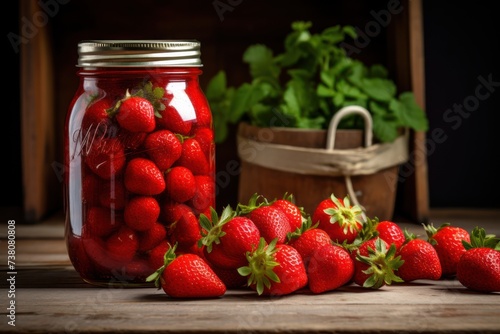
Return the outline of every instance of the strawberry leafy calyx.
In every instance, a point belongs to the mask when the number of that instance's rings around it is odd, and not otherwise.
[[[226,233],[222,230],[224,225],[230,221],[231,219],[235,217],[235,213],[229,205],[222,211],[220,219],[215,209],[210,208],[211,218],[210,220],[205,214],[200,214],[199,221],[200,225],[202,228],[202,238],[199,239],[198,244],[199,247],[205,246],[209,254],[212,250],[213,244],[219,244],[221,239]]]
[[[257,193],[254,193],[250,198],[247,204],[238,203],[236,209],[236,215],[240,216],[249,214],[249,213],[258,208],[264,206],[269,206],[270,204],[269,202],[264,196]]]
[[[250,251],[245,254],[248,262],[248,266],[243,266],[237,269],[238,273],[243,276],[249,276],[247,282],[247,286],[255,286],[258,295],[260,295],[264,292],[264,288],[270,289],[272,282],[279,283],[280,279],[273,270],[273,269],[280,264],[275,260],[277,238],[273,240],[267,245],[265,239],[261,237],[257,248],[251,252]]]
[[[365,242],[371,239],[377,238],[380,234],[377,228],[379,221],[378,217],[371,218],[367,217],[366,220],[359,231],[355,239],[350,243],[346,239],[339,245],[351,252],[357,249]]]
[[[113,117],[118,113],[121,106],[123,102],[132,96],[129,91],[128,89],[127,89],[124,97],[116,102],[112,107],[106,110],[107,115],[111,118]]]
[[[162,116],[160,112],[166,109],[166,105],[163,103],[167,100],[164,97],[165,92],[164,88],[160,87],[154,87],[153,89],[153,85],[150,81],[145,83],[143,87],[136,94],[140,94],[149,101],[150,101],[154,108],[155,112],[155,116],[162,119]]]
[[[477,226],[471,231],[470,238],[470,243],[462,239],[462,243],[466,250],[473,248],[489,248],[500,251],[500,238],[497,238],[496,235],[490,234],[486,234],[485,229]]]
[[[452,225],[449,223],[444,223],[439,227],[438,228],[434,227],[432,223],[428,224],[422,224],[425,231],[427,235],[427,241],[433,245],[436,245],[437,243],[438,242],[434,239],[434,235],[443,228]]]
[[[380,222],[377,216],[372,219],[368,217],[367,218],[365,222],[359,232],[356,239],[360,239],[358,240],[362,242],[375,238],[379,236],[379,231],[377,230],[377,226]]]
[[[161,288],[161,277],[163,272],[168,265],[176,258],[176,254],[175,252],[177,248],[177,243],[175,243],[174,246],[170,247],[169,248],[166,252],[164,256],[164,264],[153,273],[146,278],[146,282],[150,282],[153,281],[156,287],[159,289]]]
[[[407,229],[405,227],[404,231],[405,241],[404,240],[403,245],[407,244],[410,241],[418,238],[418,235],[415,234],[411,232]]]
[[[158,118],[162,118],[161,111],[165,110],[166,106],[164,103],[167,98],[163,98],[165,90],[161,87],[157,87],[153,88],[152,82],[147,82],[141,87],[132,93],[127,89],[123,98],[119,99],[113,106],[106,111],[107,115],[111,118],[115,116],[118,113],[121,106],[124,101],[132,97],[140,97],[144,98],[149,101],[152,105],[154,109],[155,115]]]
[[[369,267],[362,272],[366,274],[370,275],[363,284],[364,288],[378,289],[384,285],[389,285],[393,282],[404,282],[401,278],[394,273],[404,262],[400,256],[395,257],[396,251],[395,245],[393,243],[387,250],[386,243],[381,240],[383,239],[377,238],[375,242],[375,249],[368,247],[368,256],[364,256],[358,253],[356,255],[356,259]]]
[[[335,206],[330,208],[325,209],[324,212],[330,216],[330,223],[333,224],[338,223],[343,229],[343,233],[353,233],[358,231],[358,224],[364,221],[363,215],[363,211],[361,207],[357,205],[351,206],[350,201],[348,196],[345,196],[342,203],[333,193],[330,198]]]
[[[307,219],[304,219],[301,226],[296,229],[295,231],[289,232],[287,234],[287,238],[288,242],[289,242],[294,239],[298,238],[307,231],[318,227],[319,226],[319,222],[313,225],[311,217],[307,217]]]

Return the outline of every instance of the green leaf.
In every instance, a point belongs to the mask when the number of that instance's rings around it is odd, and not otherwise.
[[[374,64],[376,65],[371,66],[369,70],[369,76],[373,78],[381,78],[385,79],[388,78],[388,73],[387,69],[383,66],[379,64]]]
[[[250,267],[246,266],[242,267],[241,267],[237,269],[238,273],[242,276],[247,276],[251,274],[251,272],[252,272]]]
[[[351,82],[356,84],[356,82],[360,80],[363,75],[363,68],[362,64],[358,61],[354,61],[349,58],[343,58],[338,60],[332,68],[332,74],[336,77],[342,77],[346,76]]]
[[[213,77],[209,80],[206,90],[206,96],[208,100],[219,100],[224,99],[227,88],[226,79],[226,75],[225,71],[221,70]]]
[[[312,22],[308,21],[295,21],[291,23],[291,28],[296,31],[303,31],[307,30],[312,27]]]
[[[383,102],[387,102],[391,100],[395,96],[396,92],[396,87],[394,83],[390,80],[378,78],[362,78],[361,81],[361,88],[367,95],[375,100]]]
[[[375,136],[382,142],[391,142],[395,140],[398,136],[398,123],[394,121],[387,120],[386,118],[378,116],[379,115],[373,115],[373,131]]]
[[[296,127],[298,128],[311,129],[322,129],[325,123],[325,118],[321,116],[319,116],[314,118],[308,117],[302,117],[298,119],[297,120]]]
[[[336,25],[336,26],[329,27],[323,30],[322,34],[321,32],[321,37],[330,44],[337,44],[343,41],[344,39],[344,31],[342,30],[340,25]]]
[[[252,106],[260,101],[265,97],[267,90],[266,91],[267,86],[265,84],[251,83],[253,84],[244,83],[236,90],[231,101],[229,109],[229,115],[228,115],[230,123],[235,123],[241,119],[245,113],[249,113],[248,112]]]
[[[409,92],[406,92],[399,95],[399,100],[395,100],[391,101],[389,107],[393,112],[399,120],[401,125],[407,127],[411,128],[417,131],[428,131],[428,121],[425,114],[421,108],[417,104],[414,97],[413,93]]]
[[[362,91],[355,86],[351,85],[346,81],[342,80],[337,83],[337,90],[340,92],[347,98],[352,97],[350,98],[361,99],[365,99],[368,97]]]
[[[338,108],[342,107],[344,103],[345,99],[344,95],[342,93],[338,92],[337,92],[334,97],[333,100],[334,105]]]
[[[383,117],[389,113],[389,109],[387,104],[384,104],[373,100],[369,102],[369,111],[374,115],[381,116]]]
[[[344,33],[354,39],[358,38],[357,33],[354,27],[349,25],[347,25],[342,28],[342,29]]]
[[[335,94],[334,90],[325,86],[321,84],[319,84],[316,91],[318,96],[321,97],[333,97]]]
[[[326,87],[331,88],[334,86],[335,82],[335,77],[333,73],[333,69],[327,69],[329,70],[324,70],[320,72],[320,77],[321,81]]]
[[[243,56],[243,61],[249,64],[250,68],[250,72],[253,78],[266,77],[277,78],[280,73],[280,69],[274,62],[273,54],[272,50],[264,45],[256,44],[248,47]]]

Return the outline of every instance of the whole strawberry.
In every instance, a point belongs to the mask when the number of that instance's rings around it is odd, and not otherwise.
[[[83,147],[85,158],[85,163],[94,173],[103,179],[109,180],[122,172],[125,165],[126,159],[123,145],[117,138],[104,138],[98,137],[93,139]]]
[[[351,255],[354,261],[355,266],[355,270],[353,278],[354,283],[365,288],[378,289],[386,285],[390,285],[394,282],[402,282],[403,280],[394,273],[402,266],[403,262],[399,256],[396,256],[396,249],[394,243],[390,247],[382,238],[376,237],[362,242],[360,246],[351,250]]]
[[[452,276],[456,275],[456,268],[462,254],[465,253],[465,248],[462,241],[470,242],[470,235],[465,229],[445,223],[436,229],[432,224],[423,225],[428,237],[428,242],[430,242],[436,250],[440,260],[442,269],[442,276]]]
[[[239,268],[238,271],[242,276],[248,276],[247,285],[256,291],[258,295],[264,295],[277,296],[290,294],[306,286],[308,282],[305,266],[299,253],[291,246],[284,244],[277,244],[277,239],[272,240],[268,245],[262,236],[257,247],[254,251],[246,253],[248,265]]]
[[[182,151],[182,145],[179,139],[175,134],[168,130],[158,130],[148,135],[144,142],[144,147],[148,155],[161,171],[165,171],[173,165],[175,161],[180,158]]]
[[[125,207],[124,212],[124,220],[127,225],[133,229],[137,231],[145,231],[151,228],[157,221],[159,217],[160,213],[160,207],[157,201],[154,197],[150,196],[136,196],[131,198]]]
[[[364,240],[368,240],[376,237],[380,237],[383,240],[389,245],[394,244],[398,250],[406,240],[404,230],[396,223],[392,221],[384,220],[386,221],[379,221],[377,217],[372,219],[368,217],[363,225],[362,229],[358,235],[357,239]]]
[[[468,289],[483,292],[500,292],[500,239],[493,235],[486,235],[484,228],[475,227],[470,234],[470,243],[463,240],[463,244],[466,250],[458,262],[456,276],[459,282]]]
[[[166,228],[162,223],[156,222],[147,230],[139,233],[138,238],[139,236],[139,246],[138,250],[143,253],[151,250],[166,240],[167,232]],[[153,269],[157,269],[157,267]]]
[[[287,215],[291,230],[294,231],[301,228],[304,220],[302,209],[296,205],[293,195],[285,194],[283,198],[275,200],[271,203],[271,206],[277,207],[281,209]]]
[[[380,221],[376,226],[376,231],[378,232],[378,236],[389,244],[389,245],[394,244],[397,250],[401,247],[405,241],[405,236],[404,231],[396,222],[390,221],[384,220],[386,221]]]
[[[155,112],[153,104],[150,101],[143,97],[137,96],[133,96],[127,91],[125,98],[119,101],[116,107],[116,111],[111,111],[110,113],[115,115],[117,121],[121,127],[131,132],[150,132],[154,130],[156,125],[155,122]]]
[[[196,180],[191,170],[185,167],[181,166],[177,166],[168,170],[165,175],[166,191],[167,195],[173,200],[180,203],[186,202],[194,197],[196,193]]]
[[[205,152],[203,152],[201,147],[199,143],[196,139],[192,138],[186,138],[182,144],[182,153],[176,163],[177,166],[182,166],[187,168],[191,170],[194,175],[206,175],[210,171],[210,167]]]
[[[354,262],[349,253],[346,249],[338,245],[330,244],[330,243],[317,248],[314,252],[307,266],[308,282],[310,290],[316,294],[328,291],[334,290],[350,282],[354,274]]]
[[[91,207],[86,211],[85,221],[83,225],[83,233],[88,237],[107,237],[118,229],[119,227],[123,225],[123,217],[119,215],[115,215],[114,212],[107,208],[97,207]]]
[[[215,198],[215,194],[216,192],[214,179],[210,176],[206,175],[195,175],[194,177],[196,186],[194,195],[190,201],[190,205],[194,208],[197,213],[205,213],[209,212],[211,207],[216,207]]]
[[[143,195],[157,195],[164,191],[166,186],[164,178],[162,173],[153,161],[145,158],[135,158],[130,160],[125,168],[124,183],[127,190],[133,193]]]
[[[146,279],[146,281],[154,281],[156,286],[162,289],[169,296],[175,298],[212,298],[219,297],[225,294],[226,287],[220,279],[205,261],[199,256],[195,254],[184,254],[176,255],[176,244],[167,251],[164,257],[164,265]]]
[[[259,230],[262,237],[269,243],[276,238],[278,244],[285,244],[288,233],[292,232],[287,215],[280,209],[269,204],[269,203],[262,195],[254,194],[250,199],[248,205],[244,205],[239,203],[236,210],[237,214],[247,217],[253,221]],[[258,203],[261,198],[262,202]]]
[[[325,199],[318,204],[312,216],[312,222],[314,223],[318,222],[319,226],[318,227],[326,231],[332,240],[340,244],[344,243],[352,243],[361,229],[364,222],[364,214],[362,209],[358,205],[351,206],[349,198],[346,196],[343,200],[332,194],[329,198]]]
[[[82,127],[81,132],[82,138],[91,138],[97,135],[104,135],[111,126],[112,121],[107,112],[112,106],[112,102],[108,99],[104,98],[100,98],[92,101],[87,107],[84,115],[82,121]]]
[[[178,249],[183,251],[197,245],[199,240],[202,236],[202,230],[197,217],[191,208],[186,205],[181,203],[171,204],[171,208],[168,209],[172,211],[170,214],[173,222],[168,227],[168,235],[172,243],[178,243]]]
[[[206,259],[212,264],[220,268],[232,269],[236,269],[247,264],[246,253],[256,249],[260,239],[260,233],[256,225],[249,219],[245,217],[237,216],[229,205],[223,211],[220,218],[212,207],[211,212],[211,220],[203,214],[200,215],[199,221],[203,231],[202,236],[198,243],[199,247],[205,246],[204,250]]]
[[[405,282],[409,282],[420,279],[439,280],[442,275],[442,269],[437,252],[434,248],[428,241],[418,238],[413,234],[406,232],[406,241],[397,253],[404,262],[398,269],[398,274]]]
[[[182,135],[189,135],[192,127],[193,122],[184,120],[180,113],[175,107],[171,105],[167,105],[165,109],[159,112],[161,117],[157,119],[158,124],[163,128]],[[196,115],[192,115],[194,121],[195,116]]]
[[[193,138],[197,140],[199,144],[201,149],[205,154],[207,159],[211,159],[214,155],[215,151],[214,133],[212,129],[207,127],[203,127],[201,128],[196,128],[194,131]]]
[[[317,227],[318,224],[312,225],[311,219],[309,218],[305,221],[304,221],[300,229],[295,231],[291,233],[287,236],[288,239],[287,244],[295,248],[300,254],[307,269],[309,260],[316,249],[321,247],[325,245],[331,244],[332,242],[328,234],[323,230]]]
[[[106,248],[110,257],[115,260],[121,263],[126,263],[131,261],[135,256],[139,246],[139,241],[136,232],[127,226],[123,224],[119,229],[106,240]]]

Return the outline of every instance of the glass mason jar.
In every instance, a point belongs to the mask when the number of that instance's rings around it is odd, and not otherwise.
[[[170,245],[177,243],[177,252],[199,252],[197,244],[200,234],[198,218],[201,213],[209,214],[210,207],[215,207],[215,149],[212,116],[207,100],[198,82],[201,72],[200,43],[196,41],[156,40],[134,41],[120,40],[81,41],[78,46],[79,58],[78,62],[80,83],[68,110],[64,138],[66,171],[64,185],[65,234],[68,253],[75,269],[86,282],[97,285],[151,285],[145,279],[163,264],[163,256]]]

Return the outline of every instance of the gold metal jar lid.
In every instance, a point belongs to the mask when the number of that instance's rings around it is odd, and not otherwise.
[[[190,67],[201,67],[200,48],[200,43],[195,40],[83,40],[78,45],[78,67],[177,67],[181,66]]]

